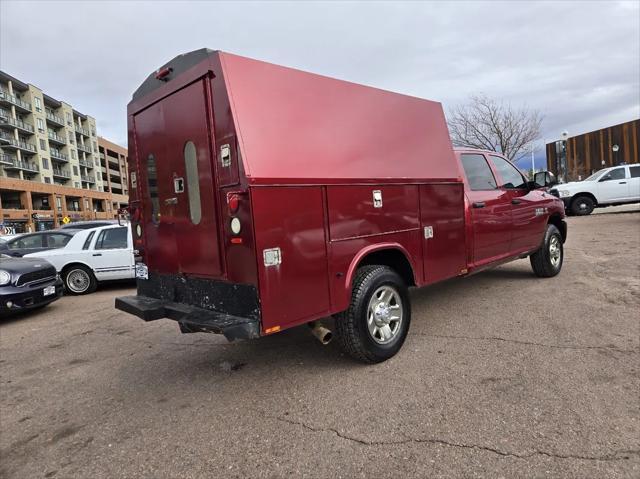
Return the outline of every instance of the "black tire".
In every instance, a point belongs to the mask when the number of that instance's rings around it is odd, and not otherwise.
[[[539,277],[552,277],[557,275],[560,271],[563,265],[564,255],[563,245],[561,233],[555,225],[549,224],[547,227],[543,243],[539,250],[534,253],[530,256],[530,261],[534,274]],[[559,258],[555,260],[552,245],[559,249]]]
[[[581,216],[588,215],[592,213],[595,207],[595,202],[591,197],[587,196],[578,196],[572,200],[571,205],[571,210],[574,215]]]
[[[80,295],[89,294],[95,291],[97,287],[97,281],[91,269],[83,265],[72,265],[65,268],[62,273],[62,278],[64,283],[65,291],[71,295]],[[83,281],[79,281],[81,277]]]
[[[353,281],[352,298],[348,309],[340,314],[335,315],[335,335],[342,350],[357,360],[370,364],[382,362],[394,356],[401,348],[406,338],[409,329],[411,317],[411,307],[407,287],[401,277],[393,270],[386,266],[372,265],[359,268]],[[395,330],[393,324],[387,323],[387,327],[392,336],[387,343],[382,345],[383,337],[375,339],[369,329],[368,322],[368,314],[373,295],[381,291],[387,291],[391,296],[390,304],[394,307],[398,305],[401,312],[400,320],[389,319],[398,323]],[[377,334],[383,336],[382,331],[386,326],[381,326]],[[386,314],[398,315],[387,308]]]

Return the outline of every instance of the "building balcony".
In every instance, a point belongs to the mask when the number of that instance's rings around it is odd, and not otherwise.
[[[0,103],[3,104],[13,105],[20,111],[27,113],[31,113],[32,111],[31,104],[20,99],[15,96],[10,94],[7,90],[0,89]]]
[[[53,173],[53,177],[56,178],[70,179],[71,178],[71,174],[69,172],[59,168],[54,168],[52,169]]]
[[[80,143],[77,144],[77,149],[86,153],[90,154],[92,153],[91,149],[87,146]]]
[[[0,145],[4,145],[8,143],[13,139],[15,138],[14,135],[1,130],[0,131]]]
[[[93,161],[89,160],[79,159],[79,163],[80,165],[90,169],[94,168],[94,166]]]
[[[81,180],[84,182],[91,183],[95,183],[95,177],[90,175],[81,175]]]
[[[7,128],[17,128],[22,132],[28,134],[34,134],[34,127],[30,124],[23,121],[19,119],[11,117],[7,112],[0,112],[0,127]]]
[[[90,133],[89,130],[86,129],[81,127],[76,124],[75,127],[75,131],[87,137],[90,137]]]
[[[35,154],[37,150],[36,149],[35,145],[13,138],[9,138],[7,144],[2,147],[8,149],[10,148],[19,150],[28,154]]]
[[[50,157],[54,160],[56,160],[62,162],[68,162],[69,160],[67,156],[59,151],[59,150],[52,148],[50,148]]]
[[[0,164],[7,165],[11,165],[18,159],[14,156],[4,154],[0,154]]]
[[[39,172],[39,167],[36,163],[27,161],[17,160],[17,158],[11,158],[5,163],[4,158],[2,164],[6,170],[20,170],[37,173]]]
[[[65,125],[64,120],[64,119],[54,114],[47,111],[46,114],[46,121],[49,123],[58,127],[61,127]]]
[[[49,142],[63,146],[66,145],[66,140],[62,137],[58,135],[53,131],[52,130],[48,130],[48,136]]]

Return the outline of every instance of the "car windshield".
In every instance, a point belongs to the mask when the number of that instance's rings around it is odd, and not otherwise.
[[[599,170],[583,180],[584,181],[595,181],[600,175],[604,170]]]

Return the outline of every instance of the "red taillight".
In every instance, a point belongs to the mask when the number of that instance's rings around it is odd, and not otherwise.
[[[238,195],[233,193],[230,193],[227,197],[228,206],[231,213],[235,213],[238,209],[239,207],[239,203],[240,199]]]
[[[169,67],[165,67],[156,71],[155,78],[159,80],[165,81],[169,80],[166,78],[173,70],[173,69]]]

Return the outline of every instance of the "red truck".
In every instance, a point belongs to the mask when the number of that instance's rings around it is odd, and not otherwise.
[[[132,234],[140,259],[137,265],[137,295],[117,298],[115,307],[148,321],[167,318],[177,321],[182,333],[207,332],[224,334],[228,340],[257,338],[308,322],[325,343],[331,334],[318,320],[334,316],[334,334],[342,348],[356,359],[373,364],[396,355],[407,336],[412,315],[408,287],[423,286],[528,256],[536,276],[551,277],[561,270],[567,230],[562,202],[544,190],[554,182],[550,172],[539,173],[531,183],[503,156],[492,151],[453,150],[441,104],[203,48],[175,58],[150,75],[136,91],[128,107],[128,131]]]

